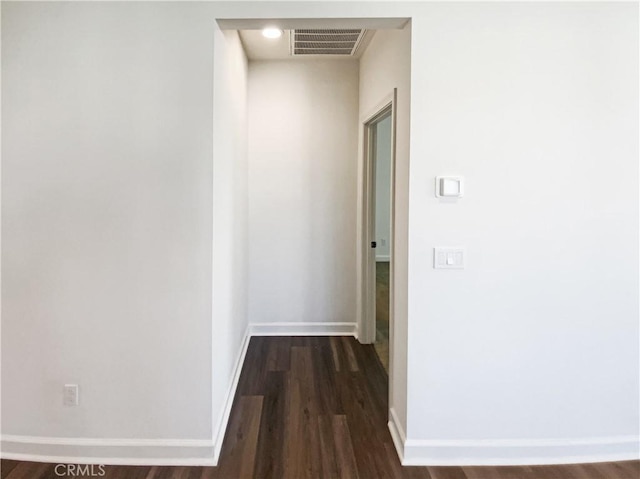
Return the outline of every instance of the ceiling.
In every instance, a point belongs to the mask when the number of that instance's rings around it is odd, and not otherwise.
[[[289,59],[293,60],[314,58],[331,59],[356,59],[360,57],[368,45],[375,32],[371,30],[367,30],[360,43],[356,52],[353,56],[337,55],[292,56],[290,53],[290,37],[293,30],[284,30],[284,34],[279,39],[270,39],[263,37],[261,29],[246,29],[244,30],[239,30],[240,37],[249,60],[276,60]]]

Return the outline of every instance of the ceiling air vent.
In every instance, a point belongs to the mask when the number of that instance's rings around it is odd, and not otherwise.
[[[291,52],[293,56],[306,55],[338,55],[349,56],[354,55],[365,32],[363,29],[298,29],[291,32]]]

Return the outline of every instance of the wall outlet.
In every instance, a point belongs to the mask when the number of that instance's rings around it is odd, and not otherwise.
[[[385,240],[384,238],[380,240],[381,247],[382,246],[386,246],[386,238]]]
[[[79,398],[78,385],[76,384],[65,384],[63,390],[63,402],[64,406],[78,406],[79,402]]]

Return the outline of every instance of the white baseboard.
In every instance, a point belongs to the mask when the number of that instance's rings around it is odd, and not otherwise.
[[[13,453],[6,453],[4,452],[0,455],[2,459],[19,461],[53,463],[54,464],[82,464],[105,465],[142,466],[188,466],[195,467],[199,466],[212,467],[216,465],[211,457],[207,458],[157,458],[105,457],[66,456],[56,455],[51,456],[39,454]]]
[[[390,262],[390,255],[376,255],[376,262]]]
[[[389,410],[389,418],[388,427],[402,466],[479,466],[536,465],[589,463],[634,460],[640,459],[640,438],[636,436],[622,436],[575,439],[504,440],[416,440],[408,439],[394,409]]]
[[[140,439],[118,438],[82,438],[60,437],[27,436],[19,435],[2,435],[0,441],[4,444],[26,444],[53,445],[83,447],[87,446],[94,447],[96,446],[101,447],[213,447],[213,441],[209,439]]]
[[[211,439],[148,439],[92,438],[73,438],[3,435],[0,457],[4,459],[39,462],[58,463],[119,465],[174,465],[215,466],[213,456],[214,444]]]
[[[234,400],[242,368],[246,355],[251,335],[250,333],[251,329],[248,324],[235,364],[231,383],[227,391],[224,408],[214,433],[215,440],[213,457],[214,465],[217,465],[231,412],[232,405]]]
[[[406,435],[402,426],[398,418],[394,408],[390,408],[389,413],[389,417],[388,426],[390,433],[399,458],[402,465],[404,465],[404,446],[406,442]]]
[[[620,436],[582,439],[501,440],[417,440],[405,439],[404,445],[396,446],[403,466],[481,466],[569,464],[635,460],[639,459],[640,440],[635,436]],[[401,441],[402,432],[398,436]]]
[[[344,322],[329,322],[325,323],[315,322],[303,323],[276,322],[272,323],[250,323],[250,334],[253,336],[352,336],[357,337],[357,324]]]

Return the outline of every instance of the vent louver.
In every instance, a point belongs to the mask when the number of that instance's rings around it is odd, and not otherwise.
[[[359,29],[298,29],[291,32],[291,54],[295,56],[302,55],[344,55],[349,56],[354,55],[364,34],[365,30]]]

